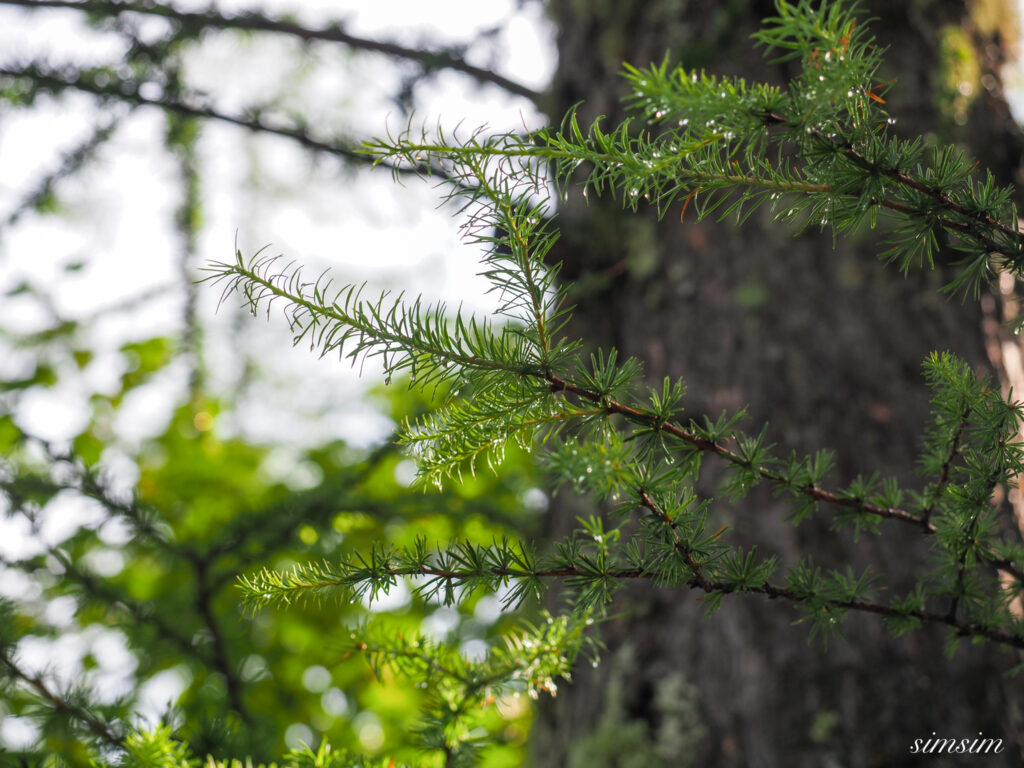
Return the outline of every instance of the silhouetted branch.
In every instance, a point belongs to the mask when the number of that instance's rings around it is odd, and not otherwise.
[[[198,557],[195,562],[196,589],[195,604],[206,628],[211,636],[214,666],[224,677],[228,700],[232,708],[245,720],[249,719],[242,695],[241,681],[234,666],[231,662],[222,631],[212,607],[214,592],[209,580],[209,561]]]
[[[359,165],[370,166],[375,164],[374,158],[359,151],[358,144],[315,138],[303,128],[272,125],[263,118],[260,110],[248,116],[231,115],[207,104],[196,103],[164,95],[159,97],[145,96],[140,91],[139,84],[131,81],[111,79],[108,72],[102,73],[109,82],[101,83],[88,72],[74,70],[62,72],[38,62],[32,62],[20,68],[8,66],[0,67],[0,76],[30,80],[39,90],[56,94],[71,90],[92,94],[104,100],[112,100],[138,106],[153,106],[178,115],[222,122],[238,126],[254,133],[280,136],[295,141],[308,150],[329,154]],[[441,178],[448,177],[438,166],[424,164],[414,168],[393,166],[377,161],[375,165],[382,165],[397,173],[418,176],[430,175]]]
[[[88,0],[84,2],[72,2],[68,0],[0,0],[0,4],[32,8],[67,8],[95,14],[114,15],[128,13],[159,16],[180,24],[202,29],[232,29],[273,33],[294,37],[306,42],[327,42],[344,44],[350,47],[415,62],[427,73],[445,69],[467,74],[479,83],[496,85],[515,95],[524,97],[536,103],[541,96],[538,92],[490,70],[472,65],[454,48],[425,49],[408,47],[391,42],[359,37],[346,32],[338,21],[319,28],[306,27],[295,22],[274,18],[252,11],[234,15],[221,14],[211,7],[201,12],[187,12],[165,4],[142,2],[110,2],[106,0]]]
[[[37,493],[53,497],[62,491],[71,490],[97,502],[113,517],[119,518],[128,523],[136,534],[146,537],[147,541],[162,551],[174,557],[194,562],[195,554],[182,546],[174,544],[168,537],[168,532],[159,525],[160,517],[157,513],[132,499],[117,498],[94,472],[82,464],[74,455],[59,453],[46,441],[26,436],[29,440],[42,448],[48,460],[56,464],[65,464],[71,471],[67,477],[56,480],[41,474],[21,473],[12,478],[0,477],[0,490],[9,500],[13,508],[25,510],[26,498]]]
[[[121,591],[114,588],[108,580],[97,578],[88,572],[77,567],[71,559],[59,549],[52,548],[46,554],[58,561],[63,569],[62,578],[74,582],[85,595],[111,609],[124,613],[140,626],[150,626],[154,631],[158,639],[165,640],[186,654],[205,664],[210,661],[192,641],[176,627],[156,612],[153,605],[141,603],[134,600]],[[29,573],[33,570],[32,561],[12,561],[0,556],[0,564]]]
[[[53,195],[54,189],[59,182],[77,172],[94,156],[96,152],[113,134],[124,117],[118,115],[107,118],[88,135],[85,140],[64,154],[57,169],[41,178],[34,187],[8,214],[2,225],[4,227],[12,225],[26,212],[38,206]]]

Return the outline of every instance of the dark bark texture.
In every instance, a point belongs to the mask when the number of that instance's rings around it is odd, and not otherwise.
[[[980,369],[987,367],[978,306],[938,295],[949,266],[904,277],[877,259],[879,232],[833,244],[831,233],[794,235],[756,215],[744,227],[680,219],[676,209],[659,224],[653,214],[623,215],[612,201],[586,202],[576,191],[561,209],[562,240],[556,258],[565,262],[565,277],[576,281],[577,331],[583,338],[641,358],[652,383],[667,375],[685,377],[691,415],[749,406],[751,430],[768,421],[771,440],[787,452],[834,448],[839,458],[834,484],[876,471],[918,487],[913,465],[930,397],[920,376],[922,359],[933,349],[949,349]],[[845,624],[846,640],[811,644],[795,610],[759,597],[729,596],[720,612],[706,622],[696,593],[638,587],[626,590],[601,634],[608,647],[600,667],[585,666],[543,709],[535,728],[536,766],[847,766],[851,767],[921,765],[922,756],[909,753],[915,738],[988,736],[1005,740],[1002,755],[972,756],[992,766],[1020,765],[1019,678],[1007,680],[1002,673],[1020,659],[1001,649],[962,645],[951,661],[943,655],[947,634],[933,627],[893,640],[874,616],[851,615]],[[660,61],[668,50],[674,60],[720,73],[782,82],[788,71],[765,61],[748,38],[773,5],[759,0],[550,0],[549,10],[559,28],[560,67],[549,96],[552,116],[581,101],[581,116],[608,115],[609,125],[622,117],[620,64]],[[998,31],[984,26],[961,0],[869,2],[873,33],[888,48],[886,77],[898,76],[889,105],[902,134],[935,133],[940,140],[959,140],[1005,181],[1018,181],[1022,140],[1001,96],[997,69],[1005,50]],[[756,543],[789,564],[808,553],[826,567],[859,571],[872,564],[898,590],[926,565],[928,541],[895,523],[883,523],[883,535],[854,541],[848,530],[832,531],[828,511],[796,528],[785,522],[786,508],[763,489],[739,504],[716,506],[735,543]],[[978,67],[970,100],[950,91],[949,40],[967,40]],[[589,502],[562,495],[551,513],[550,535],[565,534]],[[929,766],[964,764],[952,758],[928,755]],[[709,463],[706,494],[714,494],[716,469]]]

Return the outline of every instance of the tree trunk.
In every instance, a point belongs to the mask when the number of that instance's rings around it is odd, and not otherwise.
[[[831,233],[801,235],[754,216],[745,226],[679,220],[678,209],[659,224],[653,215],[620,214],[612,201],[585,201],[576,191],[561,209],[563,275],[576,282],[576,332],[587,340],[643,359],[650,382],[682,375],[688,386],[687,406],[692,415],[749,406],[752,431],[768,421],[770,438],[784,452],[833,448],[839,458],[833,486],[876,471],[920,488],[913,470],[930,398],[921,378],[921,362],[932,349],[949,349],[980,369],[988,367],[977,303],[950,300],[936,293],[949,274],[945,267],[904,277],[878,260],[879,232],[833,245]],[[811,643],[793,608],[758,597],[731,596],[709,621],[690,592],[638,587],[629,589],[601,630],[608,649],[597,669],[586,664],[543,710],[534,729],[537,766],[892,766],[921,764],[909,751],[916,738],[1004,738],[1005,752],[984,757],[988,766],[1020,764],[1022,731],[1013,713],[1020,709],[1002,672],[1020,660],[1001,649],[962,645],[951,661],[942,654],[948,634],[931,627],[894,640],[875,617],[851,614],[844,627],[847,640]],[[552,116],[582,101],[581,118],[605,113],[611,125],[621,117],[621,62],[645,64],[665,57],[717,73],[782,82],[788,71],[766,63],[749,38],[773,3],[708,0],[590,2],[550,0],[550,12],[559,26],[560,67],[550,95]],[[888,49],[886,78],[898,76],[888,107],[906,136],[943,130],[942,139],[966,139],[972,152],[1005,181],[1017,180],[1022,139],[1000,96],[997,70],[1004,47],[958,0],[894,3],[870,2],[871,30]],[[849,530],[831,530],[829,509],[796,529],[784,520],[788,509],[762,489],[737,505],[716,505],[734,543],[757,544],[789,564],[810,553],[824,567],[860,572],[871,564],[893,590],[904,589],[927,564],[928,542],[910,527],[883,523],[881,535],[854,542]],[[551,536],[565,535],[588,502],[559,496],[550,520]],[[978,70],[952,71],[942,55],[963,40]],[[973,101],[948,84],[952,77],[971,83]],[[711,464],[705,494],[714,495],[715,473]],[[930,754],[929,765],[956,764]]]

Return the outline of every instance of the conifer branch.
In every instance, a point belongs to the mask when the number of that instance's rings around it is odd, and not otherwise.
[[[950,211],[968,219],[972,219],[981,224],[1015,238],[1020,238],[1022,234],[1018,227],[1009,225],[982,211],[971,209],[958,202],[936,185],[898,168],[887,167],[872,161],[850,141],[841,141],[833,136],[826,136],[816,131],[810,133],[819,141],[830,145],[868,172],[886,177],[908,188],[933,199]],[[881,200],[876,203],[901,213],[913,213],[912,209],[904,204],[889,200]],[[794,127],[794,120],[774,112],[767,115],[769,123]],[[942,226],[961,233],[970,233],[972,228],[968,225],[943,219]],[[998,246],[991,240],[987,240],[993,250],[998,250]],[[833,191],[825,188],[820,191]]]
[[[868,170],[877,172],[937,201],[945,208],[967,219],[971,219],[991,229],[1018,240],[1023,236],[1018,226],[1008,224],[995,218],[984,210],[971,209],[955,200],[934,183],[930,184],[903,171],[897,169],[881,167],[871,163],[866,157],[850,145],[842,148],[851,158],[860,163]],[[942,225],[966,233],[971,231],[970,225],[958,225],[951,221]],[[993,238],[984,240],[994,250],[999,250],[999,245]]]
[[[1000,629],[976,622],[961,620],[949,614],[915,609],[908,610],[864,600],[829,600],[826,605],[826,611],[832,609],[850,610],[875,614],[884,617],[898,619],[910,618],[925,623],[944,625],[951,627],[960,637],[980,637],[996,643],[1024,650],[1024,635]],[[752,587],[745,587],[742,591],[764,595],[770,599],[782,599],[792,602],[798,606],[806,603],[816,595],[766,583]],[[736,591],[735,586],[725,583],[714,583],[709,585],[716,591],[727,593]]]
[[[531,378],[543,382],[550,393],[567,393],[599,407],[605,416],[619,415],[631,422],[670,436],[684,443],[688,450],[715,455],[735,467],[810,500],[912,525],[932,536],[938,530],[928,519],[898,507],[880,506],[868,500],[831,491],[808,482],[796,488],[790,478],[705,435],[694,423],[688,429],[651,411],[632,406],[526,362],[521,356],[510,362],[506,350],[488,356],[484,340],[491,331],[483,324],[480,333],[450,335],[438,311],[427,311],[428,323],[411,319],[420,314],[418,307],[407,310],[395,303],[387,313],[378,308],[367,313],[352,285],[341,289],[342,302],[328,299],[321,280],[309,288],[298,272],[272,273],[273,260],[263,260],[246,267],[239,254],[235,264],[218,264],[211,267],[215,280],[229,279],[225,295],[236,289],[245,292],[252,307],[271,303],[274,298],[284,298],[297,341],[308,335],[323,354],[343,347],[345,341],[354,340],[354,348],[346,354],[353,359],[360,354],[382,354],[388,375],[407,366],[414,377],[426,367],[425,382],[454,375],[460,370],[502,371],[520,381]],[[530,435],[541,425],[595,415],[593,409],[570,411],[524,411],[524,406],[550,408],[540,396],[543,390],[527,390],[532,393],[522,401],[500,399],[495,406],[486,406],[486,395],[470,413],[484,429],[478,435],[457,408],[427,425],[424,432],[407,426],[404,441],[412,445],[433,440],[437,444],[421,455],[427,475],[433,478],[514,435]],[[987,548],[981,557],[1024,584],[1024,570]],[[437,361],[454,366],[438,374]],[[475,327],[457,317],[456,328]],[[492,425],[505,423],[504,432],[493,432]],[[411,334],[418,324],[423,330],[417,337]],[[456,442],[444,442],[448,434],[456,435]],[[459,445],[472,446],[468,451],[454,448]]]
[[[295,38],[304,42],[319,42],[338,43],[355,49],[378,53],[394,58],[416,62],[426,75],[439,70],[450,70],[466,74],[481,84],[495,85],[514,95],[524,97],[535,103],[541,98],[541,94],[496,72],[470,64],[456,48],[414,48],[391,42],[362,37],[348,33],[340,22],[333,22],[319,28],[303,26],[295,21],[277,18],[258,12],[250,11],[234,15],[227,15],[219,12],[211,6],[202,11],[185,11],[163,3],[95,0],[0,0],[0,4],[30,8],[58,8],[78,10],[88,14],[101,14],[108,17],[129,14],[157,16],[197,31],[206,29],[266,32]]]
[[[549,445],[548,469],[624,521],[614,526],[596,514],[539,554],[522,541],[458,542],[429,550],[423,537],[406,547],[385,545],[280,572],[265,569],[238,581],[249,608],[334,597],[372,602],[403,581],[419,600],[452,606],[483,590],[500,593],[505,610],[538,598],[554,583],[565,584],[572,606],[540,627],[523,629],[481,660],[465,658],[457,648],[368,626],[353,634],[350,650],[364,654],[376,675],[387,669],[424,683],[429,714],[419,732],[420,742],[447,766],[475,765],[481,709],[498,692],[555,693],[555,678],[568,676],[590,626],[627,583],[691,591],[709,615],[730,595],[746,593],[789,602],[826,642],[851,612],[879,615],[895,635],[927,625],[949,628],[949,633],[1024,651],[1024,621],[1010,603],[1024,588],[1024,548],[1001,530],[992,494],[1024,473],[1023,407],[990,390],[987,381],[949,353],[933,353],[924,364],[934,414],[920,456],[923,490],[903,490],[894,478],[858,477],[844,487],[828,487],[831,452],[784,457],[768,442],[767,429],[749,435],[738,428],[743,413],[684,419],[684,382],[668,378],[639,397],[642,363],[600,349],[584,361],[581,342],[563,337],[571,312],[549,255],[558,235],[547,194],[551,185],[564,196],[582,180],[584,193],[610,194],[635,211],[646,200],[663,214],[678,199],[704,215],[743,221],[763,205],[779,220],[846,233],[882,214],[892,223],[890,257],[905,270],[950,246],[966,255],[952,288],[978,288],[997,268],[1024,275],[1024,246],[1010,189],[975,175],[976,165],[956,150],[891,139],[877,72],[881,53],[842,2],[777,1],[778,14],[756,38],[770,50],[803,66],[784,89],[660,65],[627,71],[634,117],[609,132],[568,115],[560,128],[522,136],[403,131],[361,146],[317,140],[303,124],[277,128],[259,110],[237,118],[175,86],[143,100],[141,86],[155,81],[36,64],[0,70],[30,102],[39,93],[81,90],[104,100],[159,107],[183,118],[217,120],[297,140],[308,148],[406,173],[439,177],[442,198],[461,202],[463,238],[484,248],[483,273],[500,299],[495,318],[483,320],[387,292],[367,298],[359,285],[333,289],[325,273],[309,283],[293,265],[260,255],[210,267],[210,280],[241,296],[253,314],[281,304],[297,343],[356,362],[378,358],[386,380],[408,373],[411,386],[441,393],[437,411],[403,426],[399,439],[418,461],[420,477],[438,482],[486,459],[494,468],[509,443]],[[232,657],[232,628],[216,614],[222,585],[251,555],[233,552],[239,543],[270,542],[326,515],[339,499],[335,482],[228,524],[208,547],[173,542],[143,504],[116,498],[93,470],[43,444],[50,462],[71,464],[70,480],[36,470],[14,481],[0,475],[0,489],[32,520],[34,505],[67,487],[95,500],[190,568],[196,591],[187,597],[213,642],[191,653],[225,677],[228,706],[248,719],[241,675]],[[706,527],[713,503],[697,494],[705,455],[726,468],[721,494],[735,502],[760,483],[785,500],[795,525],[827,503],[836,523],[877,534],[884,520],[897,520],[928,537],[933,565],[906,595],[887,599],[874,571],[826,571],[806,557],[776,576],[780,558],[733,546]],[[0,0],[0,4],[161,16],[179,26],[165,51],[207,28],[246,29],[350,45],[418,61],[425,71],[464,64],[458,51],[446,65],[376,41],[350,39],[340,26],[313,29],[260,14],[233,15],[158,7],[145,0]],[[77,720],[108,746],[190,762],[191,754],[165,729],[120,739],[117,729],[39,677],[12,669],[17,638],[0,614],[0,675],[24,698]],[[117,600],[117,589],[104,587],[58,554],[72,584],[101,604]],[[184,647],[186,635],[130,600],[119,608]],[[359,484],[376,465],[374,459],[343,474],[342,485]],[[295,764],[330,764],[323,747],[305,751]],[[500,84],[495,75],[461,69],[481,81]],[[255,536],[241,529],[270,520]],[[197,200],[191,188],[181,215]]]
[[[910,176],[878,164],[853,163],[858,177],[835,184],[803,176],[796,167],[786,171],[786,156],[774,161],[748,155],[745,170],[734,157],[742,152],[742,141],[729,131],[693,136],[672,133],[656,138],[632,135],[630,120],[606,135],[594,124],[589,137],[584,135],[571,114],[562,132],[538,131],[529,140],[510,133],[483,146],[455,147],[401,137],[399,144],[368,143],[369,150],[407,170],[416,157],[439,155],[527,160],[553,163],[564,196],[576,169],[585,163],[593,167],[582,183],[583,189],[610,190],[634,211],[642,200],[656,206],[662,215],[677,198],[696,199],[699,218],[716,213],[734,192],[737,198],[718,216],[721,220],[734,213],[741,223],[763,204],[770,204],[778,220],[790,220],[806,210],[810,215],[804,226],[815,222],[838,232],[853,228],[866,216],[876,209],[893,213],[895,222],[908,224],[907,236],[885,254],[892,261],[905,254],[902,267],[905,271],[920,251],[930,262],[936,228],[958,235],[965,251],[974,242],[998,258],[992,265],[987,258],[966,273],[965,281],[954,281],[950,289],[980,285],[980,280],[990,278],[998,264],[1006,264],[1017,272],[1024,269],[1024,236],[1012,226],[1000,222],[988,213],[976,211]],[[972,208],[1006,208],[1011,192],[997,189],[990,178],[976,190],[971,186],[962,194],[969,197]],[[873,179],[894,174],[910,193],[888,197]],[[890,151],[903,163],[916,162],[921,148],[893,146]],[[780,196],[786,196],[788,207],[780,207]],[[830,219],[829,213],[842,213],[840,220]],[[843,150],[825,139],[837,154]]]
[[[534,253],[531,236],[529,216],[524,217],[515,209],[509,190],[499,190],[489,179],[485,167],[478,157],[466,156],[467,167],[472,174],[481,193],[494,203],[498,227],[507,227],[507,236],[513,247],[513,256],[521,273],[529,304],[530,322],[536,329],[540,362],[545,371],[550,371],[551,342],[546,325],[547,315],[544,292],[551,282],[539,282],[534,275],[535,264],[543,271],[543,255],[549,249],[544,242],[544,233],[542,229],[538,238],[541,242],[540,254]],[[536,209],[534,218],[543,216],[545,211]]]
[[[337,351],[354,360],[366,356],[380,356],[388,376],[407,368],[414,379],[421,370],[441,381],[450,376],[444,369],[450,365],[466,370],[507,373],[521,377],[537,374],[509,335],[494,336],[488,323],[462,319],[459,315],[449,324],[444,306],[422,308],[418,298],[410,306],[403,303],[401,296],[387,304],[388,293],[384,292],[373,302],[362,300],[361,288],[350,285],[332,291],[331,284],[323,275],[314,283],[305,282],[301,271],[273,270],[281,257],[257,257],[246,264],[238,252],[235,263],[214,263],[207,269],[213,282],[225,282],[222,301],[236,291],[243,293],[251,310],[265,304],[268,312],[275,299],[283,299],[297,344],[306,338],[325,355]],[[345,353],[345,343],[351,343],[351,349]]]
[[[491,696],[513,683],[524,684],[532,697],[538,689],[553,690],[555,676],[568,677],[572,661],[584,641],[583,630],[587,621],[574,621],[564,616],[556,618],[544,613],[546,620],[538,625],[523,624],[519,632],[508,636],[503,644],[491,648],[483,660],[471,661],[454,649],[419,635],[409,637],[404,634],[383,633],[371,625],[354,632],[346,654],[355,652],[364,655],[378,678],[384,668],[388,668],[414,679],[428,679],[436,686],[444,682],[455,683],[458,689],[450,698],[460,711],[484,694]]]
[[[579,491],[615,501],[625,491],[619,514],[642,511],[638,531],[620,545],[621,529],[606,530],[600,517],[582,521],[586,533],[553,543],[555,554],[540,562],[519,545],[496,541],[490,548],[460,543],[430,554],[422,542],[406,550],[374,548],[367,555],[298,568],[287,574],[262,573],[242,583],[252,607],[335,591],[372,600],[401,579],[412,579],[414,593],[450,604],[476,588],[507,588],[508,606],[541,593],[547,580],[563,580],[575,597],[573,612],[601,610],[624,581],[647,578],[657,585],[700,589],[708,614],[730,593],[749,592],[792,602],[812,620],[811,636],[829,637],[849,610],[877,614],[897,633],[928,623],[1014,647],[1024,647],[1022,623],[1006,609],[1006,591],[981,581],[973,569],[984,562],[1024,587],[1024,547],[998,538],[989,508],[993,488],[1024,472],[1024,448],[1014,442],[1023,409],[990,390],[985,380],[948,353],[934,353],[925,362],[925,376],[933,391],[934,424],[926,435],[921,469],[939,480],[906,495],[894,480],[860,476],[843,489],[827,490],[823,481],[833,462],[830,452],[786,459],[775,456],[764,432],[747,436],[736,427],[743,413],[682,422],[683,382],[666,379],[644,405],[630,394],[642,371],[637,360],[618,361],[615,350],[592,354],[589,367],[578,355],[579,343],[559,337],[570,315],[553,266],[542,263],[557,235],[543,198],[552,181],[563,197],[576,181],[599,194],[611,193],[634,211],[645,199],[662,212],[680,196],[702,216],[735,217],[740,224],[760,206],[769,205],[778,219],[848,232],[882,211],[895,223],[887,256],[905,270],[918,261],[930,264],[946,233],[966,258],[950,289],[978,288],[996,267],[1024,271],[1024,247],[1009,189],[974,177],[975,165],[956,150],[890,139],[876,72],[880,53],[842,4],[779,3],[779,14],[757,39],[805,66],[787,90],[655,65],[647,70],[627,69],[636,117],[605,133],[597,121],[585,131],[571,112],[557,131],[486,136],[481,128],[466,138],[404,131],[363,145],[367,155],[399,172],[426,164],[446,172],[444,199],[463,198],[465,239],[485,246],[485,274],[504,301],[498,312],[513,323],[502,329],[402,303],[362,302],[354,285],[327,297],[323,277],[308,285],[289,268],[272,275],[269,261],[214,265],[212,277],[243,293],[253,310],[283,299],[297,342],[307,338],[323,355],[351,343],[347,356],[381,355],[387,376],[408,368],[416,385],[459,382],[437,413],[404,428],[403,440],[419,459],[421,477],[439,480],[514,439],[524,445],[575,430],[552,451],[550,466]],[[875,533],[881,519],[898,520],[931,537],[938,565],[910,594],[887,605],[874,599],[874,574],[823,573],[808,559],[791,568],[783,585],[771,581],[777,560],[728,546],[704,530],[709,502],[695,503],[702,456],[713,454],[729,466],[724,493],[738,499],[761,481],[790,498],[794,524],[828,503],[837,520]],[[953,593],[953,609],[941,614],[926,604]]]
[[[748,466],[749,462],[739,454],[720,443],[706,438],[695,431],[686,429],[674,423],[662,421],[652,414],[601,395],[556,376],[552,376],[549,383],[553,391],[571,393],[586,401],[602,404],[607,413],[623,416],[634,423],[653,428],[680,440],[694,450],[715,455],[736,466]],[[900,520],[923,528],[921,518],[903,509],[880,507],[870,502],[844,498],[833,492],[815,487],[797,489],[803,494],[816,501],[852,508],[883,518]],[[752,468],[760,477],[774,483],[789,486],[788,480],[778,473],[762,466]],[[934,527],[925,527],[925,533],[934,533]]]
[[[936,535],[937,529],[927,518],[897,507],[883,507],[862,498],[852,497],[812,485],[794,488],[789,479],[779,472],[762,465],[752,466],[747,458],[719,442],[708,439],[695,429],[686,429],[675,423],[661,420],[653,414],[619,402],[555,376],[548,380],[553,391],[570,393],[588,402],[601,404],[606,413],[620,415],[635,423],[650,427],[680,440],[692,450],[711,454],[723,459],[735,467],[748,469],[761,478],[781,488],[789,489],[814,501],[861,512],[883,519],[892,519],[917,527],[926,535]],[[1024,585],[1024,569],[988,549],[982,549],[979,554],[987,562],[997,569],[1012,575],[1020,585]]]
[[[465,544],[430,556],[422,549],[399,551],[374,550],[370,557],[341,560],[337,565],[311,564],[280,573],[265,570],[239,582],[249,604],[255,608],[271,603],[289,603],[338,590],[343,594],[374,598],[402,578],[413,579],[414,591],[426,596],[443,595],[445,602],[456,600],[457,593],[471,591],[478,586],[493,588],[500,584],[512,587],[512,604],[538,592],[540,581],[561,580],[577,587],[605,581],[660,580],[659,572],[649,567],[604,567],[584,554],[572,562],[560,562],[552,567],[535,566],[529,556],[512,563],[506,554]],[[816,605],[812,610],[832,621],[841,617],[830,612],[850,610],[874,614],[892,619],[912,619],[924,623],[950,626],[961,636],[979,637],[1016,648],[1024,648],[1024,626],[1012,631],[958,618],[950,613],[888,605],[865,599],[836,597],[825,594],[820,590],[783,586],[766,581],[747,584],[723,579],[711,580],[703,573],[702,567],[690,558],[686,565],[694,570],[688,579],[678,585],[698,589],[707,595],[726,595],[736,593],[760,594],[772,599],[783,599],[799,606]],[[502,553],[510,551],[503,544],[495,550]]]

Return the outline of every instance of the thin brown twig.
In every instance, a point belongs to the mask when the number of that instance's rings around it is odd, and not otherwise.
[[[864,600],[829,600],[828,606],[840,609],[876,614],[884,617],[916,619],[924,623],[945,625],[955,630],[958,635],[983,637],[993,642],[1024,649],[1024,637],[1010,632],[977,622],[964,621],[945,613],[915,609],[906,610]],[[497,578],[587,579],[598,576],[617,580],[636,579],[650,580],[658,578],[658,574],[644,569],[611,569],[598,574],[589,569],[571,566],[535,571],[505,567],[491,569],[487,575]],[[766,582],[759,585],[741,587],[731,583],[704,579],[702,584],[695,576],[683,584],[707,593],[743,593],[760,594],[772,599],[782,599],[798,604],[804,603],[816,595]],[[393,577],[425,576],[443,579],[456,584],[469,578],[467,574],[431,566],[403,568],[383,568],[382,575]],[[303,590],[330,588],[349,585],[348,579],[326,578],[315,584],[303,584]]]

